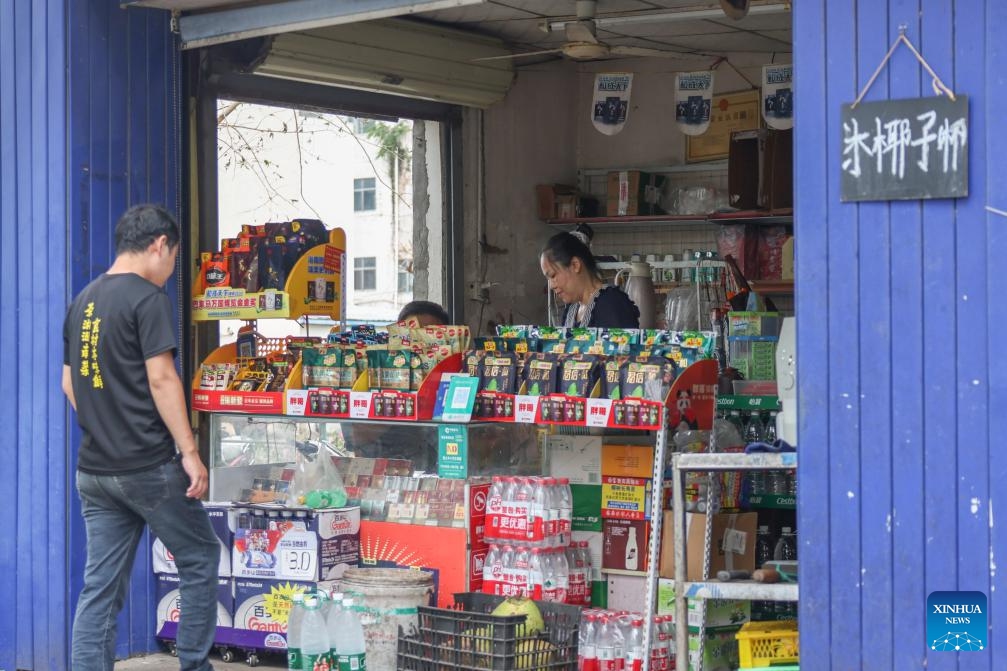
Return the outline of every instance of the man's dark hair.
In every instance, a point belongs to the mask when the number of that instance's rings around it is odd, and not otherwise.
[[[445,309],[433,301],[416,300],[405,305],[400,312],[397,320],[401,322],[413,316],[427,315],[436,318],[440,324],[449,324],[450,318]]]
[[[167,236],[168,245],[171,250],[179,244],[180,238],[179,228],[173,216],[163,207],[150,204],[132,206],[121,216],[116,225],[115,234],[116,254],[144,252],[161,235]]]

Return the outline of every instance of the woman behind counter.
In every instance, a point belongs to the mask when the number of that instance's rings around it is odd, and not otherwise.
[[[588,246],[591,238],[591,229],[583,224],[573,233],[563,232],[555,235],[549,239],[540,256],[540,265],[551,291],[567,305],[564,317],[564,327],[577,327],[639,328],[639,309],[623,291],[603,281],[596,261]]]

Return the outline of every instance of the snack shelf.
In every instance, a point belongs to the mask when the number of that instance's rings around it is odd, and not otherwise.
[[[775,396],[722,395],[717,397],[717,406],[718,410],[766,410],[771,411],[780,409],[779,397]]]

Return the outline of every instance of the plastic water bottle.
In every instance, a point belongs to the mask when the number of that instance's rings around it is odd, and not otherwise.
[[[514,554],[513,567],[511,572],[512,592],[511,596],[530,596],[529,585],[530,550],[525,546],[520,546],[515,549]]]
[[[618,653],[618,646],[616,642],[616,632],[617,628],[608,616],[602,616],[597,635],[596,650],[599,671],[621,671],[623,664],[623,659]]]
[[[500,559],[501,573],[498,582],[498,594],[504,596],[511,596],[515,595],[514,588],[513,576],[515,552],[513,547],[509,545],[503,545],[500,551]]]
[[[773,555],[773,560],[797,560],[797,546],[796,537],[791,527],[783,527],[781,535],[776,544]]]
[[[663,627],[663,616],[654,616],[652,619],[652,635],[651,668],[655,671],[670,671],[671,668],[670,663],[669,642],[667,634]]]
[[[545,485],[548,493],[549,509],[549,513],[548,536],[546,542],[549,547],[558,547],[561,543],[562,522],[561,517],[561,498],[559,485],[557,478],[550,477],[545,479]]]
[[[292,604],[287,626],[287,654],[289,671],[301,671],[302,667],[301,650],[301,639],[302,625],[305,613],[303,592],[295,592],[291,598]]]
[[[576,543],[570,543],[565,551],[568,567],[568,593],[566,602],[572,605],[585,605],[584,596],[586,592],[586,585],[587,581],[583,563],[578,547]]]
[[[494,476],[487,496],[486,517],[484,536],[485,540],[498,540],[502,538],[500,534],[500,522],[504,504],[504,495],[505,485],[504,478],[500,476]]]
[[[559,478],[557,482],[557,489],[559,496],[560,540],[559,545],[564,547],[571,541],[572,525],[572,510],[573,506],[572,497],[572,492],[568,478]]]
[[[555,568],[556,584],[556,600],[560,603],[569,603],[570,583],[570,567],[564,548],[555,548],[552,552],[552,560]]]
[[[548,563],[547,558],[542,548],[535,547],[530,549],[528,572],[528,597],[537,600],[553,600],[555,593],[555,586],[554,577],[551,573],[551,567]]]
[[[535,496],[535,492],[530,479],[526,477],[519,477],[515,487],[515,499],[513,504],[512,533],[524,543],[533,540],[534,532],[533,524],[534,520],[532,506]]]
[[[318,666],[322,666],[329,660],[330,644],[326,622],[322,614],[320,601],[315,596],[309,596],[304,599],[304,608],[305,612],[301,623],[302,627],[300,636],[301,664],[299,668],[312,671]]]
[[[495,543],[491,543],[484,561],[482,577],[482,592],[487,594],[500,595],[499,577],[502,573],[501,554],[500,547]]]
[[[592,613],[586,613],[582,616],[578,632],[578,671],[599,671],[599,662],[596,650],[598,628],[596,615]]]
[[[746,445],[753,443],[760,442],[763,435],[763,427],[761,419],[757,412],[752,412],[746,425],[743,438]]]
[[[334,618],[329,629],[335,633],[331,650],[331,659],[337,660],[338,665],[330,668],[341,671],[364,671],[366,667],[366,648],[363,627],[353,607],[353,599],[344,599],[342,608]]]
[[[584,605],[590,607],[593,588],[593,580],[594,576],[591,555],[588,541],[580,541],[578,545],[584,567],[585,575],[585,584]]]
[[[666,668],[670,670],[676,668],[677,649],[675,643],[675,629],[672,616],[666,615],[661,617],[661,622],[660,626],[666,641],[668,651]]]
[[[531,512],[529,518],[530,527],[528,537],[529,544],[539,547],[546,546],[551,522],[549,518],[551,503],[550,490],[542,478],[532,478],[530,482],[532,493]]]
[[[628,635],[625,640],[624,667],[627,671],[642,671],[643,667],[644,654],[643,619],[632,620]]]

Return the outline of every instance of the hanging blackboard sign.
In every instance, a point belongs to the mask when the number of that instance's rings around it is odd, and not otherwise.
[[[843,105],[841,113],[842,150],[841,155],[841,197],[843,201],[890,200],[958,198],[968,196],[968,98],[959,94],[955,100],[942,96],[928,98],[893,100]]]

